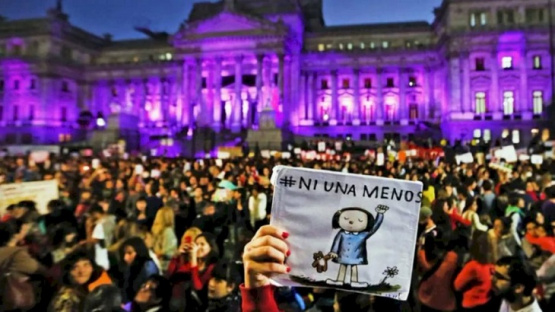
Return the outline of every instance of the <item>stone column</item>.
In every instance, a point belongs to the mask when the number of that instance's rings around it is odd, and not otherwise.
[[[532,111],[532,110],[529,104],[531,96],[531,94],[528,90],[527,67],[527,63],[528,57],[526,55],[526,51],[522,51],[522,55],[526,57],[520,59],[522,63],[518,64],[520,71],[520,92],[519,101],[515,101],[514,110],[515,113],[520,113]]]
[[[183,65],[183,69],[182,92],[182,125],[191,125],[193,120],[192,109],[192,103],[190,95],[190,67],[189,63],[187,59],[185,59]]]
[[[377,88],[376,94],[377,100],[375,104],[376,119],[382,124],[385,118],[384,113],[383,86],[383,79],[382,75],[383,69],[378,67],[376,70],[376,90]]]
[[[205,114],[205,108],[203,104],[202,91],[202,59],[198,58],[196,59],[195,78],[195,96],[196,94],[195,102],[195,106],[199,106],[198,107],[199,112],[197,116],[198,120],[193,120],[193,123],[202,124]],[[194,119],[194,111],[193,113],[193,117]]]
[[[279,104],[283,106],[284,92],[284,83],[285,63],[284,55],[279,53],[278,57],[278,77],[279,97]]]
[[[435,102],[435,81],[434,76],[435,78],[434,72],[430,67],[426,67],[426,80],[427,84],[426,84],[428,95],[428,101],[425,105],[425,114],[423,119],[426,120],[434,118],[436,118],[438,112],[436,111]]]
[[[402,66],[399,71],[399,77],[398,75],[399,83],[399,103],[398,114],[397,114],[401,120],[402,121],[406,122],[409,118],[408,109],[406,101],[406,83],[407,85],[406,77],[406,73],[405,75],[406,69]]]
[[[273,93],[273,87],[274,85],[273,80],[272,63],[272,59],[270,55],[265,55],[263,62],[263,83],[265,91],[263,94],[263,110],[267,106],[271,107],[272,103],[271,104]]]
[[[256,91],[257,109],[255,117],[255,123],[258,124],[258,116],[259,112],[263,109],[264,105],[263,100],[264,102],[264,96],[262,92],[263,78],[263,67],[264,55],[260,54],[256,56],[257,63],[256,84]]]
[[[307,119],[310,120],[315,121],[316,111],[316,106],[314,93],[315,89],[315,73],[313,72],[309,72],[308,74],[307,91]]]
[[[487,102],[486,104],[489,112],[493,112],[494,116],[497,115],[501,118],[501,109],[499,92],[498,69],[499,66],[497,58],[497,52],[493,52],[491,62],[491,87],[487,96],[486,95]]]
[[[300,86],[298,90],[299,90],[300,95],[298,104],[300,109],[300,116],[299,116],[301,120],[305,120],[307,119],[308,111],[307,90],[307,75],[304,71],[300,71]]]
[[[232,122],[231,126],[233,132],[239,132],[241,129],[241,124],[242,118],[241,114],[242,110],[242,99],[241,95],[242,87],[242,66],[243,56],[235,56],[235,88],[234,103],[232,107],[232,115],[231,113]]]
[[[215,98],[215,78],[216,80],[214,69],[215,71],[215,62],[209,61],[206,65],[206,73],[207,71],[206,79],[206,98],[204,102],[204,108],[206,108],[206,114],[203,114],[204,123],[203,124],[208,127],[212,126],[214,122],[214,116],[215,108],[214,110]]]
[[[360,70],[357,68],[354,69],[353,78],[353,94],[354,98],[353,105],[353,124],[357,125],[360,124],[360,113],[361,109],[360,100]]]
[[[337,122],[340,117],[340,111],[338,95],[338,75],[337,70],[332,70],[331,75],[332,94],[331,111],[331,117],[330,115],[331,120]]]
[[[470,74],[469,57],[469,53],[463,52],[460,57],[461,57],[462,77],[461,100],[462,112],[465,113],[471,113],[472,109],[470,103]]]
[[[213,129],[218,133],[221,129],[221,124],[222,108],[223,110],[222,103],[222,97],[221,93],[222,81],[221,73],[222,63],[222,57],[215,57],[214,78],[214,86],[215,92],[213,106]]]

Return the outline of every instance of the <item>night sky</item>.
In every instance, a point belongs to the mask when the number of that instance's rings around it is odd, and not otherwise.
[[[144,36],[132,29],[136,25],[147,26],[156,31],[166,31],[172,34],[178,29],[178,25],[186,19],[192,7],[193,2],[203,2],[200,0],[65,0],[63,4],[65,12],[69,14],[71,23],[96,34],[112,33],[115,39],[138,38]],[[416,20],[426,20],[431,21],[433,18],[432,9],[440,5],[442,0],[324,0],[324,16],[327,25],[390,22]],[[56,0],[0,0],[0,15],[13,19],[27,18],[45,16],[47,8],[54,6]]]

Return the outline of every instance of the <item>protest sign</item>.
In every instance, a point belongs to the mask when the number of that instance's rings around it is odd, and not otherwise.
[[[48,160],[50,155],[49,151],[32,151],[29,156],[30,157],[28,158],[36,163],[43,163],[47,161]]]
[[[275,188],[272,210],[271,224],[286,231],[290,234],[287,240],[291,253],[285,262],[291,269],[290,274],[277,275],[273,280],[277,285],[332,288],[363,293],[370,293],[400,300],[407,300],[410,287],[419,212],[422,199],[422,183],[385,178],[281,166],[276,166],[272,176],[272,183]]]
[[[455,156],[455,157],[457,164],[458,164],[465,163],[463,164],[473,163],[474,161],[473,155],[469,152],[467,153]]]
[[[320,141],[317,146],[318,153],[319,152],[324,152],[326,149],[326,142],[322,141]]]
[[[50,200],[58,199],[59,195],[57,181],[53,180],[47,181],[29,182],[0,185],[0,215],[3,215],[7,207],[12,204],[16,204],[21,201],[26,200],[30,200],[36,202],[37,211],[42,214],[47,213],[47,205]]]
[[[541,165],[543,162],[543,156],[541,155],[532,155],[531,158],[531,163],[537,165]]]

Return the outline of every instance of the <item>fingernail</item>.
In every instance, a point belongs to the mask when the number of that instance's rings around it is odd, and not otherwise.
[[[287,258],[288,257],[291,255],[291,251],[289,249],[286,254]]]
[[[288,268],[287,266],[286,271],[288,274],[291,270],[291,268],[289,267]]]
[[[287,232],[283,232],[282,235],[283,238],[285,239],[289,237],[289,233]]]

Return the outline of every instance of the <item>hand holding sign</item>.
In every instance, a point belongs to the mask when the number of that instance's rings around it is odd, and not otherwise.
[[[290,254],[288,245],[285,240],[290,234],[272,226],[263,226],[258,231],[250,242],[245,246],[243,256],[243,261],[245,273],[245,288],[249,289],[253,288],[266,286],[270,283],[269,279],[272,275],[289,273],[289,267],[284,264],[286,259]]]

